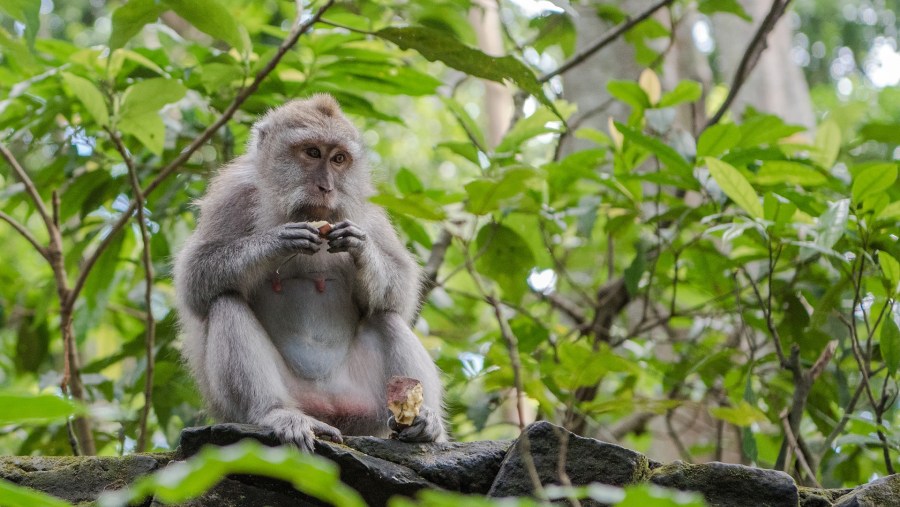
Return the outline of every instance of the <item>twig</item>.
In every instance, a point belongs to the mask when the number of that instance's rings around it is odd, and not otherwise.
[[[208,127],[186,148],[172,161],[160,170],[158,174],[144,190],[144,197],[148,196],[155,190],[196,151],[211,138],[213,134],[230,120],[240,107],[258,88],[261,83],[274,69],[287,52],[295,45],[300,36],[307,32],[333,4],[336,0],[329,0],[309,19],[301,24],[296,24],[285,41],[281,44],[273,57],[259,72],[252,83],[240,91],[217,121]],[[71,299],[76,299],[83,288],[87,278],[96,262],[118,233],[122,230],[136,210],[136,205],[133,200],[111,227],[108,233],[95,250],[84,262],[80,273],[71,292]]]
[[[27,193],[38,211],[48,230],[53,227],[53,221],[33,181],[15,157],[4,144],[0,144],[0,153],[13,170],[18,178],[23,184]]]
[[[133,158],[126,148],[117,132],[107,129],[110,138],[126,164],[137,210],[137,219],[142,241],[142,258],[145,286],[144,297],[146,317],[145,328],[145,338],[146,360],[144,394],[144,404],[140,416],[138,437],[136,447],[137,453],[146,451],[148,417],[152,404],[154,371],[155,323],[152,307],[153,284],[154,276],[151,254],[150,236],[145,215],[145,197],[142,191]]]
[[[706,123],[704,130],[719,122],[736,97],[767,47],[766,39],[784,13],[791,0],[773,0],[772,6],[748,46],[740,62],[725,100],[710,120]]]
[[[780,417],[784,431],[790,447],[796,451],[797,459],[804,471],[817,488],[822,488],[804,455],[788,420],[789,416],[788,410],[784,410],[781,414]]]
[[[620,36],[635,26],[653,15],[656,11],[673,3],[674,0],[662,0],[645,11],[621,24],[608,34],[602,37],[587,47],[565,62],[556,69],[538,78],[539,82],[544,83],[556,76],[564,73],[583,62],[597,52],[616,40]]]
[[[431,292],[439,285],[437,282],[437,275],[445,259],[446,253],[452,242],[452,235],[448,229],[442,228],[437,239],[433,244],[429,257],[423,269],[423,286],[419,298],[418,308],[421,310],[428,298]]]
[[[10,224],[19,234],[25,238],[42,257],[49,262],[49,257],[45,247],[41,245],[35,237],[20,223],[12,217],[4,212],[0,211],[0,218]]]

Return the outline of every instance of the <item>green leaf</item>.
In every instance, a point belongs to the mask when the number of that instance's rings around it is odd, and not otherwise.
[[[710,157],[706,157],[705,161],[711,175],[726,195],[730,198],[740,207],[753,217],[760,218],[764,218],[764,211],[759,199],[758,195],[745,177],[735,168],[729,164],[720,160]]]
[[[365,507],[358,493],[340,481],[337,467],[334,463],[315,455],[302,453],[289,446],[270,448],[256,442],[246,440],[227,447],[208,446],[187,461],[174,463],[151,475],[143,477],[128,488],[104,493],[97,502],[101,506],[113,506],[139,504],[147,497],[153,496],[154,500],[166,504],[181,504],[198,497],[218,483],[228,474],[246,474],[259,475],[287,481],[297,490],[339,507]]]
[[[679,82],[673,90],[662,95],[657,107],[662,108],[669,107],[686,102],[693,102],[699,99],[702,95],[702,86],[697,82],[689,80],[684,80]]]
[[[0,11],[25,25],[25,37],[30,47],[33,47],[37,33],[40,27],[40,14],[41,0],[4,0],[0,5]]]
[[[611,95],[619,100],[632,106],[637,109],[644,109],[652,106],[645,91],[635,81],[621,80],[610,80],[607,84],[607,90]]]
[[[741,138],[741,133],[739,127],[733,124],[727,124],[719,123],[703,131],[698,140],[697,147],[697,158],[699,159],[703,157],[710,156],[716,157],[721,155],[732,148],[737,145]]]
[[[877,216],[877,220],[895,220],[900,219],[900,201],[896,201],[889,204],[880,211]]]
[[[741,427],[749,426],[754,423],[761,423],[769,421],[767,416],[759,409],[751,405],[746,400],[741,400],[737,407],[714,407],[709,410],[710,414],[716,418]]]
[[[619,122],[615,122],[616,129],[628,140],[648,150],[656,156],[662,163],[682,177],[691,178],[693,173],[691,165],[673,148],[654,138],[647,136],[636,130]]]
[[[105,100],[99,89],[90,81],[84,78],[63,71],[61,74],[63,80],[72,92],[84,106],[87,111],[101,127],[109,126],[109,114]]]
[[[501,153],[518,152],[523,142],[542,134],[559,132],[561,127],[557,117],[548,109],[541,107],[536,110],[533,114],[516,122],[495,149],[495,153]]]
[[[21,423],[43,423],[63,420],[82,411],[77,405],[67,400],[54,395],[40,395],[18,394],[6,392],[0,392],[0,407],[4,407],[0,414],[0,424]]]
[[[880,339],[880,346],[882,357],[891,375],[895,375],[900,365],[900,330],[889,312],[884,320],[881,328]]]
[[[837,159],[841,145],[841,135],[840,128],[834,120],[830,119],[820,124],[816,133],[814,144],[815,149],[810,158],[821,167],[827,169],[831,169]]]
[[[147,24],[154,22],[165,9],[157,0],[129,0],[127,3],[117,8],[112,15],[112,31],[110,35],[109,45],[111,50],[121,48]]]
[[[152,112],[137,116],[131,114],[126,118],[121,119],[118,124],[118,128],[124,133],[134,136],[149,150],[156,155],[161,155],[164,149],[165,133],[165,126],[163,121],[156,112]]]
[[[860,135],[862,139],[891,144],[900,144],[900,123],[870,123],[863,126],[860,130]]]
[[[553,104],[544,94],[540,83],[532,71],[520,61],[510,56],[494,57],[464,45],[458,40],[444,32],[420,26],[391,27],[378,30],[375,35],[391,42],[403,49],[413,49],[430,61],[440,61],[450,67],[473,76],[501,83],[508,79],[524,90],[555,111]]]
[[[853,179],[851,193],[854,203],[860,203],[867,197],[885,192],[896,181],[898,173],[896,163],[882,163],[867,167],[857,173]]]
[[[0,479],[0,496],[3,507],[32,507],[36,506],[47,507],[71,507],[71,504],[58,498],[27,487],[17,485],[4,479]]]
[[[828,203],[828,209],[817,219],[816,228],[815,248],[805,247],[801,247],[800,254],[800,259],[805,261],[818,253],[829,252],[845,233],[849,217],[850,203],[850,199],[843,199],[838,201]]]
[[[465,205],[466,210],[477,215],[485,214],[497,209],[503,200],[509,199],[524,192],[528,185],[528,182],[536,176],[536,172],[528,168],[514,168],[506,171],[499,180],[481,179],[468,183],[464,187],[468,195]]]
[[[753,181],[760,185],[775,185],[785,183],[804,186],[816,186],[824,184],[828,181],[827,177],[823,174],[807,165],[798,162],[774,160],[764,162]]]
[[[739,17],[745,21],[752,22],[752,18],[741,5],[738,0],[701,0],[698,5],[699,12],[707,15],[711,15],[718,12],[729,13]]]
[[[237,21],[226,7],[216,0],[161,0],[166,5],[198,29],[215,38],[226,42],[243,53],[246,48],[245,40],[242,35],[241,30]]]
[[[776,194],[770,193],[765,193],[763,200],[764,213],[766,219],[779,224],[784,224],[790,222],[794,214],[797,210],[797,206],[786,199]]]
[[[420,179],[413,172],[406,168],[401,168],[398,172],[395,178],[396,186],[401,193],[405,195],[421,193],[424,191],[424,187]]]
[[[531,270],[535,265],[534,255],[528,243],[514,230],[502,224],[489,223],[482,227],[477,234],[475,244],[475,251],[479,254],[475,262],[476,269],[483,275],[497,282],[506,297],[513,302],[518,302],[528,289],[527,278]]]
[[[890,293],[892,295],[897,291],[898,283],[900,283],[900,262],[888,253],[883,251],[878,251],[878,262],[885,277],[889,283]]]
[[[145,117],[148,113],[156,114],[167,104],[176,102],[185,96],[187,90],[178,80],[162,78],[154,78],[141,81],[127,88],[122,97],[122,106],[119,114],[120,120],[131,120]]]
[[[431,202],[428,198],[421,194],[407,195],[403,197],[399,197],[389,194],[382,193],[370,198],[370,201],[386,208],[391,212],[412,217],[428,220],[439,221],[444,219],[446,215],[443,210],[438,204]]]

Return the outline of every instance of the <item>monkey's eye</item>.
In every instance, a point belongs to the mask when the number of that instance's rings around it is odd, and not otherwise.
[[[347,160],[347,156],[343,153],[339,153],[332,157],[332,162],[336,163],[337,164],[342,164]]]
[[[312,147],[305,149],[305,153],[312,158],[321,158],[321,152],[318,148]]]

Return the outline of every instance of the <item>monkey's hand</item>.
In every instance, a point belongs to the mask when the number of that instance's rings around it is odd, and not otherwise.
[[[276,243],[278,252],[285,255],[297,253],[298,252],[311,255],[318,251],[323,241],[319,236],[318,229],[307,223],[288,223],[277,226],[272,230]]]
[[[332,253],[341,252],[348,252],[356,258],[366,245],[366,234],[355,224],[347,219],[334,225],[333,229],[328,233],[326,237],[329,243],[328,252]]]
[[[260,425],[273,428],[277,437],[283,442],[295,444],[302,452],[314,452],[315,438],[320,438],[338,443],[343,443],[341,434],[339,430],[312,417],[308,416],[297,410],[281,409],[274,409],[261,419]]]
[[[431,410],[428,407],[422,406],[419,413],[410,425],[404,425],[397,423],[393,415],[388,418],[388,424],[392,431],[396,432],[396,438],[402,441],[419,443],[436,441],[444,434],[443,425],[438,416]]]

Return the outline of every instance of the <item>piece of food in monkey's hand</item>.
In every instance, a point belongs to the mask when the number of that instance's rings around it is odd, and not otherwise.
[[[421,382],[417,379],[408,377],[392,376],[387,385],[387,399],[388,407],[394,416],[396,422],[400,425],[406,426],[411,425],[414,420],[419,414],[421,406],[423,402],[423,388]]]
[[[333,228],[332,224],[326,221],[314,221],[309,224],[317,229],[320,237],[324,238],[330,233]]]

